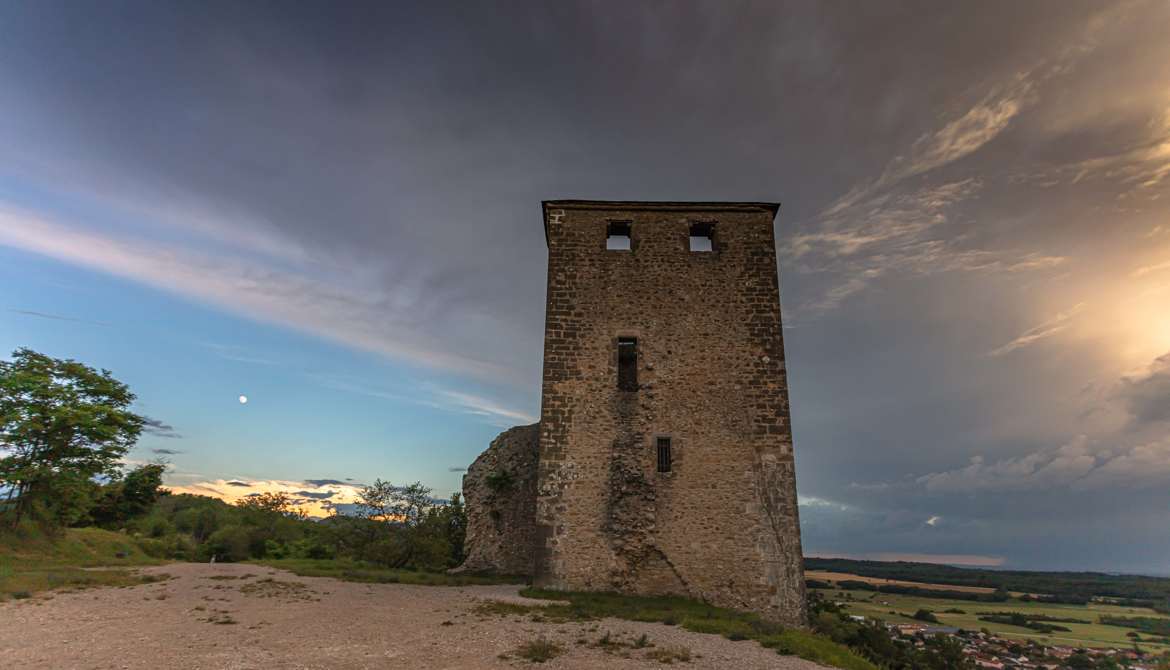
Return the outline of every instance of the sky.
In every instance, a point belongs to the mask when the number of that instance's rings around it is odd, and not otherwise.
[[[233,498],[256,491],[287,490],[320,511],[375,478],[427,484],[441,497],[458,489],[462,471],[501,429],[537,419],[546,255],[539,208],[543,198],[781,201],[776,229],[804,545],[807,554],[1045,569],[1085,569],[1170,574],[1170,65],[1170,4],[1163,2],[937,2],[322,3],[0,2],[0,349],[30,348],[109,369],[139,395],[135,409],[154,421],[129,458],[167,458],[172,488]]]

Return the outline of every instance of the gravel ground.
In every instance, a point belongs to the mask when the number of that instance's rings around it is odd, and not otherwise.
[[[530,621],[528,617],[483,616],[474,611],[485,600],[538,603],[517,596],[517,586],[440,587],[353,583],[324,578],[302,577],[261,566],[221,564],[173,564],[144,570],[171,575],[171,579],[147,585],[50,594],[0,604],[0,668],[40,669],[93,668],[257,669],[508,668],[662,668],[645,654],[665,647],[686,648],[692,656],[690,662],[674,664],[686,668],[815,670],[821,666],[797,658],[780,656],[750,641],[733,642],[718,636],[692,633],[676,627],[614,620],[560,624]],[[539,666],[515,657],[516,647],[541,637],[564,646],[564,654]],[[611,654],[595,645],[607,631],[611,640],[632,642],[644,633],[654,648],[621,647]]]

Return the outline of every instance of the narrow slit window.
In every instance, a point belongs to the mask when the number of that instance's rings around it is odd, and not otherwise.
[[[656,441],[657,443],[657,471],[660,473],[667,473],[672,471],[672,457],[671,438],[667,437],[658,437]]]
[[[610,222],[607,227],[606,250],[620,250],[627,251],[631,250],[631,222]]]
[[[638,387],[637,380],[637,338],[618,338],[618,389],[624,391],[636,391]]]
[[[690,251],[695,252],[709,252],[713,251],[714,224],[710,223],[695,223],[690,226],[689,247]]]

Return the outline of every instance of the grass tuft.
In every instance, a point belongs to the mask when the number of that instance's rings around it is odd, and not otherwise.
[[[551,604],[540,609],[545,618],[551,621],[591,620],[609,617],[644,622],[675,623],[692,632],[715,634],[735,640],[754,640],[781,653],[848,670],[877,670],[875,666],[849,649],[825,637],[802,630],[788,629],[763,619],[755,614],[720,608],[694,600],[673,596],[641,597],[613,593],[567,592],[531,588],[521,590],[521,595],[538,599],[568,601],[568,604]],[[604,648],[607,638],[602,638],[598,645]]]
[[[519,577],[451,574],[388,568],[363,562],[344,559],[280,559],[255,561],[255,563],[289,571],[301,576],[328,577],[346,581],[366,583],[397,583],[413,585],[440,586],[460,586],[490,584],[522,584],[526,579]]]
[[[515,652],[517,656],[526,660],[536,663],[544,663],[564,653],[564,649],[558,644],[542,637],[524,644],[517,648]]]
[[[680,646],[671,646],[669,647],[656,648],[645,653],[647,659],[654,660],[664,664],[672,664],[675,662],[689,662],[693,656],[688,648]]]

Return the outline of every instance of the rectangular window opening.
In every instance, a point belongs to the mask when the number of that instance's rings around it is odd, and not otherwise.
[[[636,391],[638,387],[637,380],[637,338],[618,338],[618,389],[624,391]]]
[[[631,222],[608,222],[607,231],[606,250],[622,250],[627,251],[631,250]]]
[[[710,223],[695,223],[690,225],[689,247],[691,252],[709,252],[713,251],[713,246],[714,224]]]
[[[671,438],[667,437],[658,437],[656,441],[657,443],[657,471],[660,473],[667,473],[672,471],[672,459]]]

